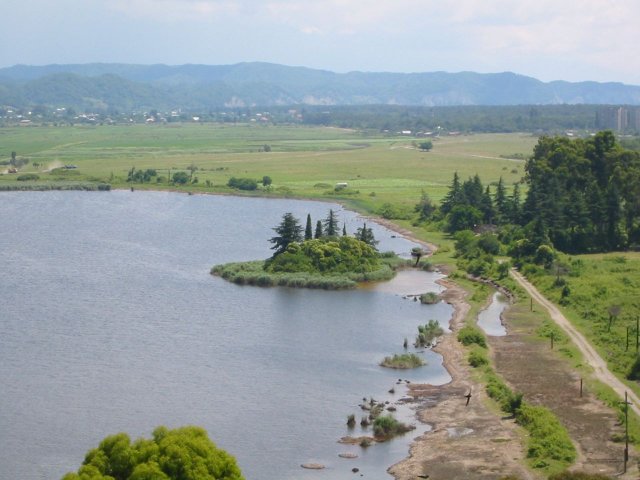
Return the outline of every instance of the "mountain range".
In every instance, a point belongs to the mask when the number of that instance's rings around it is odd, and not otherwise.
[[[359,72],[339,73],[302,67],[295,67],[266,63],[255,62],[221,66],[199,65],[181,65],[81,64],[34,66],[18,65],[0,69],[0,105],[23,107],[38,105],[100,110],[175,109],[192,110],[281,105],[396,105],[429,106],[477,105],[640,104],[640,87],[618,83],[579,82],[575,83],[563,81],[543,82],[534,78],[508,72],[487,74],[470,72],[390,73]]]

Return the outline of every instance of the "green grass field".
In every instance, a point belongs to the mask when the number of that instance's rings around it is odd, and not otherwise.
[[[524,175],[524,161],[504,159],[499,155],[530,154],[537,138],[523,134],[490,134],[435,138],[432,152],[421,152],[412,146],[414,139],[407,137],[388,137],[335,128],[319,128],[284,126],[197,124],[75,127],[29,127],[0,129],[0,159],[8,160],[12,151],[32,161],[18,173],[39,173],[41,182],[69,180],[110,182],[115,188],[125,188],[129,169],[157,169],[164,182],[134,186],[138,188],[175,188],[166,181],[167,174],[195,165],[199,182],[186,188],[194,191],[228,193],[227,180],[233,176],[260,179],[266,174],[274,180],[270,192],[260,191],[256,194],[342,200],[361,210],[372,212],[386,202],[413,208],[423,189],[436,201],[444,195],[455,170],[464,179],[479,172],[484,183],[496,182],[501,175],[510,186]],[[78,165],[78,170],[48,173],[44,171],[67,164]],[[349,187],[342,192],[334,192],[334,186],[340,182],[347,182]],[[1,175],[0,182],[15,182],[16,175]],[[265,144],[270,146],[271,152],[262,151]],[[34,169],[33,162],[42,165]]]

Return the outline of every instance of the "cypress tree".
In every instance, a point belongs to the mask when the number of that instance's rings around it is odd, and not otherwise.
[[[316,224],[316,227],[314,237],[316,239],[323,237],[323,230],[322,221],[318,220]]]
[[[304,240],[309,240],[313,238],[313,232],[312,227],[311,218],[310,214],[307,215],[306,224],[304,238]]]
[[[367,228],[366,223],[364,223],[362,227],[357,229],[355,236],[355,238],[375,248],[379,242],[375,239],[373,232],[371,228]]]
[[[457,205],[460,200],[461,194],[462,193],[459,178],[457,171],[454,174],[453,180],[448,192],[445,196],[443,200],[440,208],[441,212],[445,215],[450,212],[453,207]]]
[[[343,236],[347,236],[346,226],[346,222],[344,222],[343,225],[342,234]]]

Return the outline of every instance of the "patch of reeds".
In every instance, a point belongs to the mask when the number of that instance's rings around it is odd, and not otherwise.
[[[416,368],[424,365],[425,363],[423,359],[414,353],[407,353],[403,354],[396,354],[392,356],[388,356],[379,364],[384,367],[398,369],[405,369]]]

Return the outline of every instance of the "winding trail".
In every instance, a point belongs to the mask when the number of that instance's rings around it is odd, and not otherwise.
[[[605,362],[585,338],[568,320],[559,310],[554,304],[547,299],[521,274],[512,268],[510,274],[529,294],[534,299],[547,310],[551,318],[557,325],[561,327],[583,354],[587,363],[593,368],[595,377],[600,381],[610,387],[623,399],[627,392],[631,409],[640,417],[640,400],[636,394],[627,386],[611,373]]]

